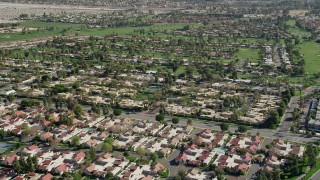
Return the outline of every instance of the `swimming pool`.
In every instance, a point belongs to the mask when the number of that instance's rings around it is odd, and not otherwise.
[[[91,131],[94,129],[92,128],[83,128],[83,131],[88,131],[86,132]]]
[[[227,153],[227,149],[220,147],[219,148],[215,148],[216,151],[221,154],[225,154],[226,151]]]

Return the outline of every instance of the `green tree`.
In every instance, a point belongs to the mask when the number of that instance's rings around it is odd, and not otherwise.
[[[109,114],[109,108],[106,106],[105,105],[102,109],[103,113],[104,116],[105,114],[105,116]]]
[[[257,180],[268,180],[272,178],[271,176],[272,176],[270,172],[265,170],[260,170],[257,174]]]
[[[81,117],[83,114],[83,108],[80,104],[76,104],[78,105],[75,105],[74,110],[73,108],[74,113],[77,118],[81,118]]]
[[[72,179],[75,180],[81,180],[82,178],[81,174],[77,171],[73,174],[73,175]]]
[[[159,158],[158,157],[157,153],[150,153],[149,158],[150,156],[150,160],[152,160],[153,162],[157,162],[155,161]]]
[[[91,161],[92,163],[92,158],[91,160],[89,152],[86,152],[85,161],[85,163],[83,163],[87,166],[90,165]]]
[[[311,168],[316,166],[316,164],[317,162],[315,157],[317,157],[319,152],[318,153],[318,149],[317,147],[310,144],[309,143],[306,147],[306,150],[304,156],[307,158],[308,164]]]
[[[228,131],[229,127],[230,126],[226,123],[221,123],[220,126],[221,131]]]
[[[165,117],[164,114],[161,113],[161,114],[156,115],[155,120],[156,118],[156,121],[162,122],[163,121]]]
[[[0,139],[3,140],[6,136],[7,135],[6,131],[2,130],[0,130]]]
[[[174,124],[178,124],[179,122],[179,118],[175,117],[173,118],[172,119],[172,123]]]
[[[80,82],[76,81],[78,82],[75,82],[72,86],[73,89],[79,89],[80,87]]]
[[[190,119],[188,119],[187,122],[188,125],[192,125],[192,120]]]
[[[68,120],[65,122],[66,125],[69,126],[73,125],[73,121],[74,117],[72,116],[66,119]]]
[[[120,109],[114,109],[113,114],[116,116],[120,116],[122,112],[122,110]]]
[[[96,158],[96,149],[93,147],[91,147],[89,151],[89,155],[91,160],[95,160]]]
[[[238,131],[241,133],[245,133],[247,130],[247,126],[241,125],[239,126],[238,127]]]
[[[109,137],[105,139],[104,142],[109,144],[113,144],[114,139],[113,139]]]
[[[38,167],[38,157],[36,156],[32,156],[32,161],[34,165],[34,167]]]
[[[71,140],[71,144],[74,146],[78,146],[80,142],[80,137],[76,135],[74,136],[73,136]]]
[[[105,176],[105,179],[108,180],[112,179],[114,176],[112,172],[108,171],[107,172]]]
[[[269,112],[269,116],[266,122],[266,126],[270,128],[274,128],[275,127],[279,124],[280,120],[280,118],[278,112],[274,110],[272,110]]]
[[[52,94],[65,93],[69,91],[69,90],[65,85],[61,84],[56,84],[58,85],[53,86],[51,89]]]
[[[28,167],[26,162],[24,158],[19,158],[19,161],[18,159],[20,166],[22,174],[23,173],[28,171]]]
[[[20,103],[22,108],[31,107],[35,106],[39,106],[40,105],[40,101],[35,99],[25,99],[20,102],[22,103]]]
[[[279,116],[283,116],[284,112],[285,112],[284,108],[280,107],[277,109],[277,111],[279,115]]]
[[[14,96],[16,95],[10,94],[7,96],[7,100],[11,103],[15,100],[16,97]]]
[[[183,179],[185,178],[186,172],[187,171],[181,169],[178,171],[178,175]]]
[[[272,179],[275,180],[281,180],[281,170],[278,168],[274,168],[272,171]]]
[[[26,160],[27,164],[27,167],[29,172],[34,172],[35,168],[34,169],[34,164],[32,159],[29,155],[27,158],[27,162]]]
[[[158,151],[158,153],[157,153],[159,158],[161,158],[165,157],[165,155],[162,151]]]
[[[93,105],[91,109],[92,111],[93,112],[99,115],[100,115],[100,107],[96,105]]]
[[[292,114],[293,118],[294,121],[299,119],[301,111],[300,108],[294,108],[294,110]]]
[[[15,163],[13,168],[15,171],[16,172],[19,174],[22,173],[22,169],[21,166],[20,161],[17,160]]]
[[[136,149],[136,153],[141,156],[145,155],[146,153],[146,149],[145,149],[140,146]]]
[[[170,173],[166,170],[164,169],[159,172],[157,173],[159,174],[161,178],[168,178],[169,174]]]
[[[113,146],[111,144],[107,143],[103,143],[102,150],[106,152],[112,152],[113,150]]]

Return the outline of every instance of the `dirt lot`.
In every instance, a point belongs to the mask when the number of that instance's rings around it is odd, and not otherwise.
[[[310,11],[307,10],[290,10],[289,13],[290,16],[305,16],[306,13]]]
[[[109,12],[125,10],[127,8],[114,8],[101,6],[99,7],[74,6],[66,5],[54,5],[32,4],[22,4],[14,3],[0,2],[0,22],[3,21],[13,19],[17,17],[22,14],[38,15],[53,13],[67,12],[70,13],[79,13],[81,12],[95,14],[109,13]],[[140,10],[144,12],[147,12],[151,9],[157,14],[164,13],[175,9],[177,8],[139,8],[137,9]],[[133,7],[127,7],[129,8],[127,9],[131,8]]]
[[[120,9],[104,7],[86,7],[82,6],[54,5],[49,5],[27,4],[18,4],[12,3],[0,2],[0,15],[1,19],[6,20],[15,18],[24,13],[29,14],[40,15],[44,13],[50,14],[48,13],[56,13],[63,12],[78,13],[82,12],[89,13],[106,13],[114,11],[124,10],[125,9]]]

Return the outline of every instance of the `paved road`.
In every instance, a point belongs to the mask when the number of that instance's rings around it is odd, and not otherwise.
[[[292,141],[295,142],[302,142],[309,143],[318,141],[320,138],[316,137],[306,138],[304,135],[296,134],[291,133],[286,130],[280,131],[268,129],[249,128],[248,131],[252,134],[256,134],[259,132],[261,136],[274,139],[279,138]],[[220,123],[211,121],[200,120],[198,121],[193,121],[192,123],[193,127],[202,129],[207,128],[209,128],[213,130],[220,130]],[[136,113],[128,115],[123,115],[128,117],[130,117],[134,119],[140,119],[138,120],[144,119],[148,119],[155,122],[155,118],[156,114],[149,114],[145,113],[141,112],[143,113]],[[235,125],[230,125],[229,130],[232,132],[234,132],[239,128]],[[182,121],[182,117],[179,124],[183,125],[187,125],[187,121],[183,120]],[[169,125],[170,123],[171,125],[171,119],[166,117],[165,121],[167,121]],[[281,125],[281,127],[286,127],[286,125]],[[290,126],[286,128],[290,130]],[[288,122],[284,122],[282,123],[286,123]]]
[[[308,180],[320,180],[320,170],[319,170]]]
[[[278,44],[274,46],[273,51],[274,55],[273,60],[276,67],[280,67],[282,64],[280,57],[278,52],[279,44]]]
[[[251,126],[248,130],[251,134],[255,134],[260,133],[260,135],[266,138],[264,144],[270,142],[274,139],[280,138],[294,142],[307,143],[312,143],[316,142],[320,140],[320,138],[316,137],[311,137],[309,138],[302,134],[298,134],[290,133],[290,129],[292,120],[292,113],[295,108],[299,107],[299,101],[300,97],[294,96],[291,100],[288,108],[282,118],[281,124],[277,130],[265,129],[258,129]],[[220,130],[220,122],[207,121],[203,120],[194,120],[192,123],[193,127],[200,129],[208,128],[214,130]],[[170,169],[170,173],[171,177],[175,175],[179,171],[179,166],[171,165],[169,162],[178,154],[178,150],[169,155],[166,159],[159,160],[163,163]],[[156,112],[150,113],[142,112],[132,114],[128,115],[124,115],[136,119],[148,119],[152,121],[155,121]],[[259,166],[254,164],[248,173],[247,177],[251,177],[259,168]],[[309,95],[315,90],[319,90],[319,87],[315,87],[304,90],[304,95]],[[229,130],[234,133],[239,127],[235,125],[230,125]],[[316,180],[320,179],[320,171],[314,175],[312,179]],[[188,121],[184,121],[182,117],[179,124],[186,125]],[[171,118],[166,117],[165,120],[168,124],[171,124]]]
[[[293,122],[292,116],[293,118],[292,113],[294,110],[294,109],[299,107],[299,97],[297,96],[293,96],[295,97],[292,97],[287,109],[286,110],[282,118],[281,124],[280,125],[278,129],[278,132],[286,132],[290,131],[292,120]]]
[[[172,164],[170,163],[174,158],[180,154],[180,150],[175,149],[168,157],[158,159],[158,161],[166,166],[169,170],[170,177],[173,177],[177,175],[181,167],[178,165]]]
[[[245,179],[248,179],[248,177],[252,178],[254,174],[256,174],[260,169],[261,168],[259,164],[252,164],[246,176],[245,175]]]

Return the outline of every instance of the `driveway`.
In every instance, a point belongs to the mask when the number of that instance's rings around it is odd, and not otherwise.
[[[174,159],[174,158],[180,154],[180,150],[176,149],[167,157],[158,159],[158,161],[166,166],[169,170],[170,177],[173,177],[177,175],[179,170],[185,167],[180,167],[185,165],[177,165],[169,163]]]

